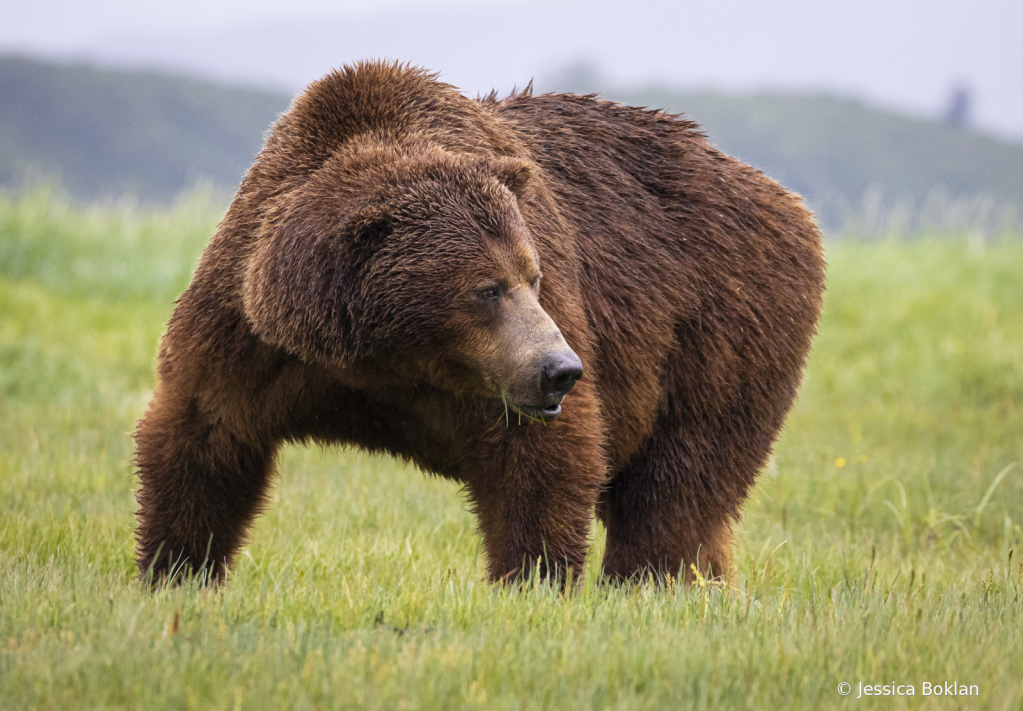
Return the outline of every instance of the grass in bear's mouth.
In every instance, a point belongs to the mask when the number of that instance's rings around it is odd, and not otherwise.
[[[524,414],[529,424],[540,424],[543,426],[547,426],[547,420],[543,416],[542,412],[536,415],[529,413],[524,413],[520,410],[517,410],[519,418],[519,423],[520,425]]]
[[[518,419],[517,424],[521,426],[524,415],[528,424],[534,424],[539,423],[546,427],[547,421],[540,415],[533,415],[529,413],[525,413],[517,407],[514,407]],[[506,428],[510,427],[509,410],[509,403],[507,397],[506,391],[502,388],[501,395],[504,408],[503,413],[498,419],[496,424],[499,426],[503,420]]]
[[[501,392],[501,396],[503,404],[504,409],[503,413],[503,417],[505,424],[506,428],[510,427],[509,414],[509,406],[506,393],[502,387]],[[502,417],[499,417],[497,424],[500,425]]]
[[[1023,657],[1018,653],[1023,622],[1023,365],[1023,237],[993,239],[977,254],[960,237],[872,243],[830,242],[826,310],[799,399],[736,531],[735,577],[731,585],[605,587],[598,576],[605,532],[595,525],[595,542],[577,587],[562,595],[538,580],[520,588],[488,585],[480,540],[459,487],[387,458],[313,447],[289,447],[281,454],[279,483],[229,582],[213,592],[192,585],[146,593],[132,559],[132,431],[152,388],[153,352],[173,304],[220,214],[195,200],[170,213],[72,208],[36,194],[16,200],[0,195],[0,708],[235,708],[514,709],[535,706],[564,709],[833,708],[842,703],[837,684],[879,683],[915,684],[915,699],[861,697],[856,709],[936,708],[953,700],[922,696],[922,681],[979,684],[981,698],[955,699],[969,707],[1020,708],[1023,703]]]

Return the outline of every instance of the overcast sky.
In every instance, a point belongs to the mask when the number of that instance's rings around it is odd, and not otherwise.
[[[333,67],[362,58],[394,57],[440,71],[443,78],[471,94],[496,88],[504,92],[535,77],[538,88],[551,87],[572,66],[587,64],[601,77],[595,84],[658,84],[686,89],[817,91],[856,96],[872,103],[923,116],[940,117],[955,86],[970,88],[972,122],[980,129],[1023,141],[1023,1],[1019,0],[860,0],[856,2],[819,0],[665,2],[661,0],[568,2],[441,0],[413,3],[402,0],[352,1],[188,0],[154,3],[124,0],[34,0],[30,3],[5,2],[0,30],[0,52],[89,61],[109,66],[161,68],[223,81],[294,91]]]

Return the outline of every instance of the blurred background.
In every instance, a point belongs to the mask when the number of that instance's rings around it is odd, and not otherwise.
[[[986,237],[1019,228],[1023,217],[1023,103],[1023,4],[1016,0],[978,0],[968,6],[948,0],[862,0],[854,4],[808,0],[689,2],[621,2],[432,0],[427,2],[324,0],[143,3],[124,0],[40,0],[6,6],[0,30],[0,189],[15,193],[41,181],[55,183],[75,201],[114,200],[132,196],[143,204],[165,204],[200,184],[227,200],[260,147],[265,131],[306,83],[345,63],[371,58],[398,59],[429,68],[471,97],[495,89],[501,94],[532,81],[536,91],[574,91],[683,113],[703,124],[711,141],[805,196],[829,233],[886,234],[950,228]]]

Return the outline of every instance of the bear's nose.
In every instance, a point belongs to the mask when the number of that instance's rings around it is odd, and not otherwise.
[[[541,367],[541,389],[544,395],[556,398],[566,395],[573,387],[575,383],[583,375],[583,367],[580,359],[572,350],[548,355]]]

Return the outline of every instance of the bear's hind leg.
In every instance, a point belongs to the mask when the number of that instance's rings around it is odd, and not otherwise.
[[[149,410],[136,430],[136,463],[141,483],[138,493],[136,560],[142,575],[153,572],[153,582],[182,573],[204,574],[215,580],[224,578],[251,522],[263,502],[272,470],[275,447],[237,436],[220,420],[200,411],[194,399],[158,391]]]

